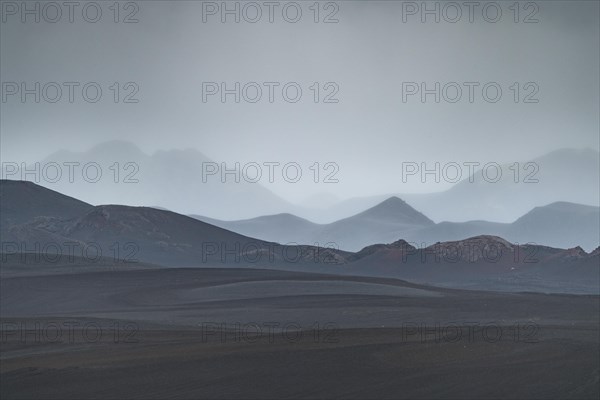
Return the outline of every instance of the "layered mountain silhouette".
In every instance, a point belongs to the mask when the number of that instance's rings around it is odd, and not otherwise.
[[[73,168],[74,174],[72,183],[67,177],[67,167],[63,167],[63,177],[55,183],[44,179],[35,182],[48,188],[82,200],[91,204],[121,204],[135,206],[157,206],[182,213],[200,213],[220,218],[245,218],[268,213],[289,211],[292,207],[289,203],[274,194],[259,183],[249,183],[240,176],[239,183],[235,182],[235,176],[230,175],[223,179],[219,173],[208,175],[203,179],[203,164],[214,162],[196,149],[159,151],[151,155],[145,153],[132,143],[123,141],[110,141],[98,145],[84,152],[59,151],[50,155],[39,162],[42,167],[54,162],[62,166],[66,163],[80,163]],[[87,176],[82,178],[82,170],[86,163],[90,165]],[[102,176],[96,180],[96,168],[93,163],[101,168]],[[3,170],[3,175],[10,179],[21,179],[13,177]],[[33,180],[31,175],[26,179]]]
[[[598,152],[590,149],[579,150],[571,149],[562,149],[532,160],[528,162],[522,162],[517,166],[510,164],[502,165],[502,178],[496,182],[487,182],[480,170],[475,172],[472,183],[466,178],[445,192],[429,195],[406,195],[405,199],[410,203],[418,204],[419,208],[433,219],[459,221],[471,220],[511,221],[539,205],[560,201],[581,204],[596,205],[600,204],[600,199],[597,185],[600,180],[600,158]]]
[[[496,223],[484,221],[472,221],[459,223],[451,222],[443,222],[416,232],[408,233],[407,237],[417,242],[430,242],[453,240],[476,235],[487,234],[498,235],[517,243],[534,243],[563,248],[580,246],[590,252],[600,244],[600,208],[592,206],[563,202],[557,202],[544,206],[536,207],[512,223]]]
[[[109,257],[123,263],[139,262],[167,266],[209,267],[224,266],[305,270],[375,276],[386,276],[453,287],[466,287],[505,290],[541,290],[594,293],[598,288],[600,249],[588,253],[580,247],[565,249],[536,244],[515,244],[495,235],[479,235],[460,240],[439,242],[419,247],[409,241],[396,239],[388,244],[373,244],[354,252],[341,251],[324,246],[284,245],[239,234],[174,212],[150,208],[113,205],[94,206],[28,182],[16,182],[1,180],[0,184],[2,224],[2,259],[10,258],[12,269],[18,258],[46,251],[52,254],[74,248],[68,254],[80,260],[83,255],[90,263],[96,258],[105,260]],[[372,230],[379,222],[382,230],[391,234],[400,226],[417,231],[435,226],[429,219],[399,199],[393,198],[356,216],[331,225],[330,229],[348,229],[362,223]],[[572,205],[559,204],[535,210],[529,218],[544,218],[545,213],[557,208],[568,215],[572,212]],[[278,215],[261,221],[284,220],[295,222],[299,226],[307,226],[307,221],[288,215]],[[581,218],[592,218],[594,209],[581,213]]]
[[[375,243],[390,243],[400,238],[425,246],[441,241],[452,241],[480,235],[497,235],[518,243],[535,243],[564,248],[580,246],[590,251],[596,248],[600,242],[600,208],[591,206],[563,202],[553,203],[546,206],[535,208],[512,223],[499,223],[484,221],[454,222],[435,223],[397,197],[392,197],[379,204],[354,216],[328,224],[316,224],[304,219],[288,214],[275,215],[240,221],[223,221],[197,216],[193,216],[203,221],[249,236],[282,243],[319,244],[333,243],[340,248],[349,251],[356,251]]]
[[[356,215],[328,224],[317,224],[290,214],[282,214],[239,221],[222,221],[193,215],[194,218],[246,235],[280,243],[316,244],[327,247],[331,246],[350,251],[356,251],[368,245],[375,243],[387,243],[416,230],[434,225],[432,221],[397,197],[391,197],[383,202]]]
[[[518,219],[509,226],[505,234],[510,240],[520,242],[533,241],[537,243],[543,243],[550,246],[557,246],[571,247],[578,244],[587,249],[592,249],[598,246],[600,233],[600,208],[564,202],[557,202],[541,207],[537,207]]]
[[[2,238],[2,253],[49,251],[67,256],[112,257],[125,262],[146,262],[172,266],[205,266],[209,263],[240,265],[273,264],[289,262],[304,263],[334,262],[339,252],[333,252],[328,249],[318,249],[311,246],[285,246],[258,239],[254,239],[174,212],[146,207],[136,207],[117,205],[93,206],[29,182],[19,182],[2,180],[0,184],[2,224],[0,231]]]
[[[158,151],[149,156],[132,143],[121,141],[104,142],[84,152],[59,151],[40,161],[42,165],[50,163],[79,162],[75,180],[71,183],[65,176],[55,183],[42,179],[35,183],[92,204],[117,204],[165,208],[179,213],[201,215],[222,220],[238,220],[285,213],[321,223],[329,223],[353,216],[393,196],[399,197],[434,221],[447,221],[460,222],[476,220],[510,223],[539,205],[560,202],[591,205],[600,205],[600,196],[597,186],[600,176],[600,156],[597,150],[561,149],[534,159],[503,165],[501,179],[491,183],[483,177],[481,170],[476,170],[472,176],[466,176],[448,190],[426,194],[404,193],[399,190],[391,194],[338,201],[334,196],[323,193],[311,196],[300,205],[294,205],[276,195],[260,183],[250,183],[241,177],[237,183],[230,174],[224,181],[218,174],[208,176],[203,182],[202,163],[212,163],[211,159],[197,150],[174,150]],[[81,167],[89,162],[101,165],[103,176],[97,183],[87,182],[81,178]],[[2,176],[8,179],[21,179],[3,170]]]
[[[565,202],[589,205],[600,205],[600,195],[597,184],[600,180],[600,152],[590,149],[561,149],[530,160],[515,160],[518,164],[503,164],[501,179],[494,183],[492,168],[487,179],[483,177],[481,169],[477,169],[472,176],[467,176],[447,190],[433,193],[422,194],[395,192],[383,195],[347,199],[314,215],[316,220],[334,221],[362,211],[379,203],[392,196],[398,196],[436,222],[447,221],[461,222],[473,220],[483,220],[508,223],[517,219],[537,206],[557,202]],[[312,216],[311,213],[301,214],[302,217]],[[413,179],[422,179],[418,175]]]

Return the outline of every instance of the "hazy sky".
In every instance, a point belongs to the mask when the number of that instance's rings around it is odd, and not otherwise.
[[[368,1],[321,2],[316,24],[313,1],[277,2],[273,9],[274,23],[269,23],[269,8],[258,2],[263,16],[254,24],[243,20],[255,18],[257,9],[239,2],[240,24],[230,14],[222,24],[220,10],[222,2],[178,1],[151,1],[121,2],[117,24],[112,2],[97,1],[103,16],[94,24],[82,18],[84,2],[73,10],[74,23],[69,22],[68,8],[62,6],[62,16],[55,24],[44,20],[57,18],[56,10],[42,2],[27,2],[30,8],[40,7],[40,23],[34,21],[35,15],[25,15],[27,22],[21,22],[21,2],[2,2],[1,49],[2,110],[1,115],[1,159],[32,162],[60,149],[85,150],[100,142],[116,139],[132,141],[148,154],[160,149],[195,148],[216,161],[238,162],[298,162],[306,172],[314,162],[339,164],[339,184],[316,184],[305,181],[296,185],[280,181],[269,187],[288,200],[297,201],[315,193],[326,192],[345,197],[394,192],[415,192],[436,190],[416,182],[403,184],[400,178],[402,162],[524,161],[562,147],[599,148],[599,3],[595,1],[520,2],[516,16],[513,1],[480,2],[469,22],[469,9],[460,2],[462,16],[457,19],[456,10],[440,2],[440,23],[430,14],[422,24],[420,10],[422,2]],[[227,94],[225,104],[217,93],[203,101],[203,82],[225,83],[228,88],[257,81],[263,96],[256,104]],[[456,97],[455,85],[449,85],[437,104],[432,93],[422,103],[420,93],[402,99],[406,82],[425,83],[428,89],[455,81],[462,89],[462,96],[455,104],[446,100]],[[29,87],[55,82],[62,87],[62,98],[53,104],[47,100],[55,97],[55,86],[48,84],[38,104],[31,93],[23,101],[10,82]],[[94,81],[102,90],[102,97],[94,104],[82,98],[82,85]],[[293,81],[303,90],[300,100],[294,104],[283,99],[282,86]],[[492,98],[497,85],[503,90],[500,100],[494,103],[483,98],[482,86],[494,83],[487,93]],[[65,82],[78,82],[71,104]],[[126,96],[137,89],[137,103],[123,103]],[[464,82],[475,82],[473,104]],[[86,7],[86,18],[93,21],[96,10],[94,5]],[[269,102],[269,89],[265,82],[275,82],[273,103]],[[337,90],[337,103],[324,103],[325,97]],[[245,93],[248,100],[256,95],[255,86],[249,85]],[[303,12],[298,23],[287,22],[296,18],[296,2]],[[121,22],[131,12],[138,23]],[[115,82],[119,82],[119,102],[114,102]],[[315,81],[319,89],[318,103],[314,103]],[[498,6],[502,12],[498,22],[493,21]],[[338,23],[322,23],[328,15]],[[538,19],[537,23],[523,23],[523,19]],[[525,99],[537,99],[538,103],[523,103]],[[427,7],[436,8],[436,2],[426,2]],[[286,93],[295,97],[294,85]],[[237,2],[226,2],[233,10]],[[94,85],[87,94],[93,97]],[[518,102],[513,98],[518,87]]]

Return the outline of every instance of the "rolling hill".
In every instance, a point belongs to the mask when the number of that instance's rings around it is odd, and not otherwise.
[[[309,246],[282,246],[278,244],[245,236],[174,212],[146,207],[136,207],[117,205],[92,206],[29,182],[24,183],[2,180],[0,186],[3,196],[0,210],[3,217],[2,232],[2,252],[45,252],[91,258],[110,257],[121,262],[142,262],[172,266],[241,265],[245,266],[296,263],[337,263],[343,252]],[[37,203],[41,204],[39,213],[35,211]],[[34,200],[28,202],[32,195]]]
[[[3,195],[0,211],[3,215],[1,260],[10,260],[10,273],[14,274],[23,253],[36,253],[52,265],[52,257],[67,251],[81,265],[93,264],[94,259],[111,269],[120,264],[160,265],[170,267],[234,267],[280,269],[350,275],[383,276],[443,286],[492,290],[519,291],[525,290],[576,293],[594,293],[598,292],[599,250],[588,253],[579,247],[563,249],[536,244],[515,244],[494,235],[479,235],[455,241],[446,241],[422,246],[397,238],[389,244],[371,244],[354,253],[332,249],[327,246],[282,245],[238,234],[196,219],[168,211],[142,207],[107,205],[92,207],[76,200],[30,183],[18,184],[2,180],[0,185]],[[350,230],[362,224],[370,230],[378,226],[390,236],[399,225],[417,230],[424,225],[429,228],[436,225],[399,199],[393,199],[332,226],[338,230],[348,229],[348,235],[362,236]],[[573,206],[566,204],[555,204],[534,212],[529,218],[543,218],[544,213],[555,210],[573,213]],[[41,212],[35,212],[35,203],[26,203],[33,193],[44,206]],[[591,220],[594,210],[583,210],[581,218]],[[64,258],[55,264],[64,269]],[[21,201],[26,207],[21,207],[13,201]],[[31,268],[31,259],[23,265]],[[26,217],[32,217],[28,222],[21,222]]]

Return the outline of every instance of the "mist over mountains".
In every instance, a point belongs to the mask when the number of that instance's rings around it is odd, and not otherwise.
[[[575,292],[597,291],[599,248],[588,252],[577,246],[565,249],[536,243],[516,244],[489,233],[432,243],[411,243],[409,238],[437,225],[396,197],[389,199],[378,206],[351,217],[306,233],[318,238],[341,235],[339,240],[349,242],[353,236],[365,240],[392,236],[396,239],[373,243],[355,251],[338,250],[336,243],[284,243],[281,239],[273,241],[252,237],[169,211],[151,208],[116,205],[93,206],[29,182],[1,180],[0,185],[0,234],[2,238],[2,262],[5,267],[29,265],[49,260],[50,264],[67,259],[87,259],[86,264],[93,264],[111,258],[128,266],[135,263],[157,264],[167,267],[234,267],[280,269],[329,273],[392,277],[430,284],[454,287],[474,287],[498,290],[541,290]],[[529,227],[548,220],[547,215],[558,215],[540,228],[561,232],[556,225],[566,218],[577,224],[598,217],[598,210],[566,204],[555,204],[547,208],[537,209],[523,219]],[[307,222],[289,215],[258,219],[263,229],[275,220],[280,227],[282,223],[294,222],[290,230]],[[45,205],[44,211],[36,211],[41,200]]]
[[[529,161],[502,166],[501,176],[494,182],[477,169],[472,176],[467,176],[447,190],[430,194],[403,193],[401,180],[391,186],[390,194],[360,198],[351,198],[338,201],[335,195],[323,193],[302,200],[291,202],[277,195],[261,182],[244,179],[243,171],[223,176],[218,172],[207,174],[208,168],[221,165],[195,149],[159,151],[149,156],[132,143],[119,141],[101,143],[85,152],[59,151],[40,161],[40,170],[54,162],[62,166],[62,177],[55,182],[44,179],[43,173],[21,175],[24,170],[18,162],[9,166],[9,158],[2,165],[2,177],[8,179],[25,179],[92,204],[118,204],[164,208],[177,212],[230,221],[284,213],[288,213],[318,223],[329,223],[353,216],[393,196],[397,196],[433,221],[439,222],[446,221],[461,222],[477,220],[511,223],[536,207],[558,202],[566,202],[597,206],[600,202],[598,189],[600,157],[596,150],[561,149]],[[99,166],[102,176],[93,184],[97,168],[88,169],[88,180],[82,178],[82,167],[88,163],[94,163]],[[67,163],[79,163],[74,169],[73,183],[69,181]],[[418,174],[409,178],[422,179]],[[53,174],[52,168],[48,168],[48,175]],[[318,198],[324,199],[320,208]],[[424,179],[435,179],[431,175]]]
[[[443,192],[354,198],[339,201],[332,195],[320,194],[299,205],[291,203],[276,195],[262,184],[244,179],[243,171],[207,174],[207,168],[220,165],[195,149],[159,151],[149,156],[130,142],[114,141],[103,143],[85,152],[60,151],[48,156],[35,167],[3,162],[3,176],[38,180],[40,192],[25,194],[35,189],[29,185],[16,192],[6,190],[2,231],[7,235],[10,226],[12,238],[34,237],[45,240],[74,236],[81,240],[106,242],[119,236],[123,242],[143,243],[147,238],[120,236],[127,229],[137,231],[161,231],[149,237],[163,244],[152,250],[149,262],[171,262],[170,250],[187,254],[181,262],[194,263],[200,255],[191,240],[198,228],[187,216],[174,218],[182,227],[177,234],[146,224],[147,219],[170,220],[173,216],[183,214],[207,223],[203,236],[221,237],[214,226],[241,236],[235,242],[248,243],[246,236],[259,243],[259,251],[266,251],[267,243],[332,248],[355,253],[371,245],[391,243],[401,239],[419,247],[426,247],[439,242],[454,241],[481,235],[496,235],[515,243],[532,243],[566,249],[580,246],[587,251],[594,251],[600,241],[600,217],[598,205],[599,156],[598,151],[565,149],[556,151],[526,163],[503,165],[501,175],[493,183],[480,169]],[[116,226],[129,228],[106,236],[98,235],[104,229],[95,223],[102,218],[121,221]],[[55,165],[63,166],[61,179],[47,179]],[[71,202],[54,190],[74,198]],[[318,208],[319,196],[327,200]],[[94,164],[85,173],[83,166]],[[76,216],[78,220],[64,223]],[[30,207],[21,209],[26,202]]]
[[[332,207],[328,208],[326,212],[332,221],[371,207],[392,196],[398,196],[436,222],[448,221],[459,222],[481,220],[510,223],[535,207],[542,206],[555,202],[568,202],[594,206],[600,205],[600,192],[598,185],[600,178],[600,157],[598,151],[590,149],[560,149],[540,157],[514,164],[503,164],[499,180],[494,183],[496,170],[492,169],[485,177],[479,168],[472,176],[466,177],[447,190],[429,194],[395,192],[374,196],[347,199]],[[412,179],[422,179],[419,174]],[[435,179],[431,175],[424,179]]]
[[[558,202],[535,208],[512,223],[499,223],[486,221],[448,222],[435,223],[397,197],[392,197],[379,204],[354,216],[327,224],[316,224],[290,214],[282,214],[237,221],[224,221],[191,215],[195,218],[229,230],[253,237],[284,243],[313,244],[334,244],[341,249],[349,251],[358,251],[373,243],[391,243],[401,238],[421,247],[425,247],[437,242],[457,240],[480,235],[497,235],[516,243],[533,243],[562,248],[568,248],[580,246],[588,251],[594,250],[600,243],[600,207],[563,202]]]
[[[195,149],[159,151],[151,155],[147,155],[131,142],[113,141],[100,144],[85,152],[59,151],[40,161],[41,168],[50,163],[56,163],[62,166],[66,163],[79,163],[73,170],[73,182],[69,182],[66,167],[62,168],[62,177],[56,184],[43,179],[36,183],[95,205],[102,204],[121,204],[135,206],[156,206],[183,213],[195,213],[201,210],[220,218],[241,218],[288,210],[293,206],[261,185],[250,183],[243,179],[236,180],[231,176],[226,180],[222,180],[219,175],[202,180],[203,163],[213,163],[213,161]],[[87,175],[83,176],[83,167],[89,163],[95,163],[98,167],[91,166],[88,170]],[[89,182],[96,180],[96,170],[101,170],[101,177],[95,182]],[[3,165],[3,176],[7,176],[5,163]],[[33,174],[27,177],[33,181]]]
[[[29,257],[43,258],[45,253],[62,258],[89,256],[88,258],[112,257],[127,263],[143,262],[171,266],[188,266],[199,267],[220,264],[254,266],[260,263],[269,264],[281,264],[287,257],[295,263],[322,263],[332,255],[332,260],[346,252],[336,251],[334,255],[328,248],[316,249],[310,246],[293,246],[289,256],[286,247],[275,243],[249,237],[170,211],[146,207],[135,207],[119,205],[107,205],[93,206],[34,184],[30,182],[1,180],[0,185],[0,233],[2,240],[2,253],[30,253]],[[47,206],[40,212],[36,212],[39,200]]]
[[[0,399],[600,399],[600,1],[356,1],[54,1],[0,0]]]
[[[562,149],[531,160],[525,160],[517,165],[502,165],[501,179],[493,183],[487,182],[480,170],[474,174],[474,183],[464,179],[445,192],[428,195],[405,195],[407,201],[418,205],[420,209],[436,221],[488,220],[502,222],[512,222],[517,214],[521,215],[535,207],[559,201],[591,205],[600,205],[600,195],[597,184],[600,180],[600,160],[598,152],[590,149],[577,150],[573,149]],[[489,173],[492,180],[496,171]]]

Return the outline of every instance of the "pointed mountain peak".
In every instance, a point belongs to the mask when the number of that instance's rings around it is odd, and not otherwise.
[[[413,250],[415,249],[415,247],[404,239],[400,239],[390,244],[390,246],[397,248]]]
[[[378,220],[410,224],[429,225],[434,223],[424,215],[413,208],[403,200],[395,196],[393,196],[359,214],[355,217]]]
[[[406,204],[406,202],[398,197],[396,196],[391,196],[379,204]]]

